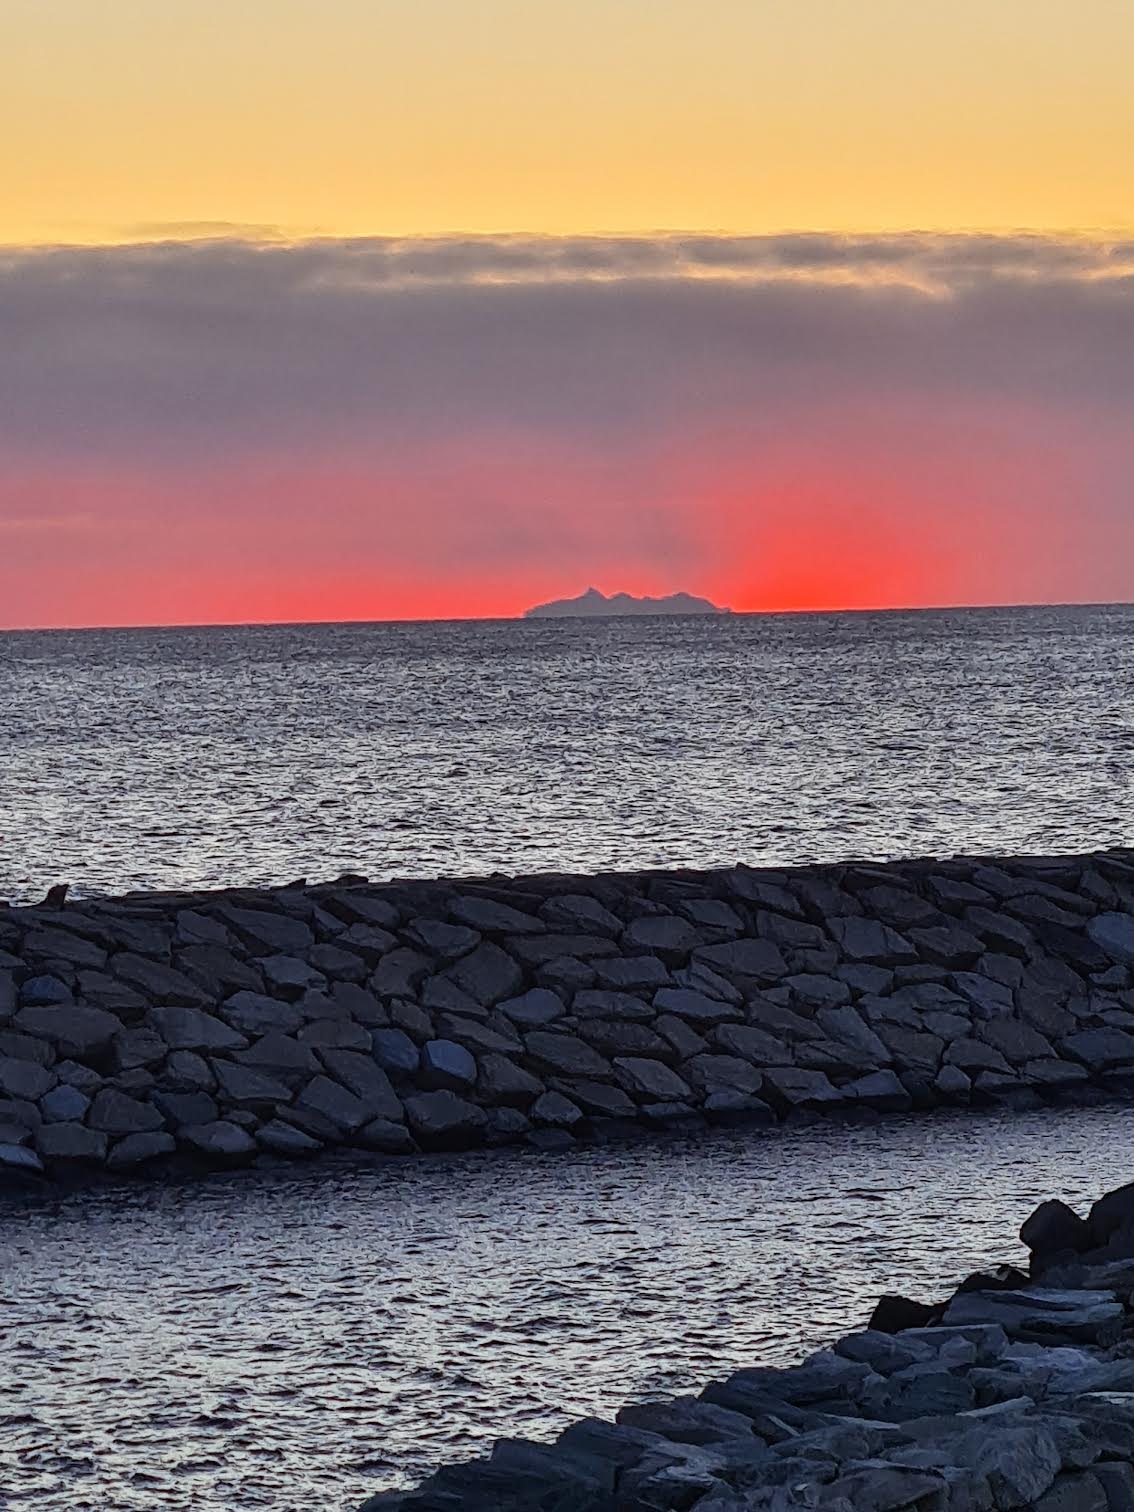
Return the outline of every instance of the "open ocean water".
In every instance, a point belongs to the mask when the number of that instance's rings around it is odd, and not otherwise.
[[[84,892],[324,879],[350,869],[375,877],[802,861],[982,851],[1071,851],[1134,839],[1134,606],[578,621],[512,621],[0,634],[0,897],[31,899],[59,880]]]
[[[139,1184],[0,1204],[0,1508],[31,1512],[353,1512],[372,1491],[418,1480],[438,1463],[482,1453],[501,1434],[548,1439],[579,1416],[613,1414],[625,1400],[680,1394],[750,1364],[785,1364],[863,1324],[881,1292],[936,1297],[979,1264],[1024,1258],[1014,1234],[1029,1210],[1051,1195],[1083,1207],[1134,1169],[1134,1118],[1123,1108],[938,1115],[855,1127],[823,1126],[594,1147],[548,1156],[504,1151],[365,1166],[219,1176],[182,1188]]]
[[[548,1437],[577,1415],[612,1413],[624,1399],[685,1391],[743,1364],[784,1362],[861,1322],[883,1289],[930,1294],[979,1262],[1015,1256],[1014,1229],[1041,1197],[1087,1201],[1134,1170],[1134,1121],[1124,1108],[935,1117],[584,1149],[553,1157],[508,1153],[219,1176],[184,1187],[137,1184],[0,1199],[0,1506],[46,1512],[347,1512],[378,1487],[405,1483],[506,1433]],[[1134,838],[1134,608],[1105,607],[710,619],[420,624],[0,634],[0,897],[32,898],[62,879],[85,891],[281,882],[354,870],[377,876],[793,861],[975,851],[1084,849]]]

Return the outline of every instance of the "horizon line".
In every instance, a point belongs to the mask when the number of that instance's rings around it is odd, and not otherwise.
[[[0,626],[0,635],[115,633],[154,631],[226,629],[283,629],[396,625],[506,623],[543,625],[560,621],[583,623],[594,620],[649,620],[697,619],[716,622],[745,617],[775,618],[842,615],[919,614],[1050,609],[1134,608],[1134,599],[1064,600],[823,607],[734,609],[717,605],[717,612],[537,616],[531,617],[526,609],[516,614],[435,616],[383,618],[220,620],[60,625],[20,625]]]

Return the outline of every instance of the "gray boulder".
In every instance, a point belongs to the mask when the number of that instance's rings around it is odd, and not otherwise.
[[[788,973],[787,965],[779,948],[773,941],[760,938],[748,938],[702,946],[695,951],[695,960],[705,963],[714,971],[730,979],[750,979],[763,983],[780,982]]]
[[[556,993],[546,988],[536,987],[517,997],[500,1002],[499,1011],[512,1021],[526,1027],[538,1027],[563,1016],[566,1011],[564,1002]]]
[[[618,1057],[613,1064],[618,1083],[632,1096],[641,1102],[680,1102],[693,1097],[692,1089],[676,1072],[662,1062],[642,1057]]]
[[[50,1041],[62,1056],[82,1059],[106,1049],[122,1028],[121,1019],[103,1009],[77,1004],[60,1005],[29,1006],[20,1010],[15,1019],[15,1026],[25,1033]]]
[[[517,962],[498,945],[491,941],[486,941],[448,968],[445,975],[475,1002],[483,1007],[490,1007],[499,1001],[515,997],[523,983],[523,973]]]
[[[1091,941],[1102,950],[1111,960],[1128,966],[1134,964],[1134,914],[1112,912],[1099,914],[1087,921],[1086,932]]]
[[[322,1052],[323,1061],[331,1075],[365,1104],[372,1117],[399,1122],[403,1116],[402,1105],[386,1073],[372,1058],[351,1050],[327,1049]]]
[[[315,938],[309,926],[301,920],[281,913],[227,906],[217,909],[218,916],[244,943],[254,956],[261,957],[277,954],[302,955],[315,944]]]
[[[667,987],[658,990],[654,997],[654,1007],[659,1012],[672,1013],[700,1027],[709,1027],[723,1022],[740,1018],[741,1012],[737,1005],[685,988]]]
[[[300,1129],[277,1118],[264,1123],[256,1130],[255,1137],[259,1145],[270,1152],[284,1157],[300,1159],[316,1155],[323,1147],[321,1141]]]
[[[405,932],[407,938],[433,958],[444,961],[452,961],[474,949],[480,943],[481,937],[476,930],[461,924],[454,924],[427,918],[419,918],[412,921]]]
[[[187,1125],[203,1124],[215,1121],[220,1116],[217,1104],[209,1093],[200,1089],[186,1093],[159,1088],[152,1093],[152,1103],[172,1127],[176,1128]]]
[[[279,954],[263,958],[259,963],[268,987],[282,998],[297,1001],[308,990],[324,990],[327,985],[326,977],[304,960],[298,957]]]
[[[259,1069],[218,1059],[213,1062],[221,1102],[227,1109],[233,1106],[272,1111],[278,1106],[290,1103],[292,1091],[281,1081]]]
[[[450,1040],[435,1039],[427,1042],[421,1051],[421,1077],[423,1085],[432,1089],[466,1090],[476,1084],[477,1066],[474,1056],[464,1047]]]
[[[172,1155],[176,1147],[174,1137],[165,1131],[153,1131],[131,1134],[115,1141],[107,1158],[108,1168],[114,1171],[126,1171],[135,1169],[152,1161]]]
[[[151,1011],[150,1021],[171,1050],[206,1051],[212,1052],[242,1049],[249,1043],[244,1035],[213,1015],[196,1008],[177,1006],[158,1006]]]
[[[179,970],[164,963],[127,951],[111,957],[110,967],[114,975],[142,994],[151,1003],[199,1007],[210,1002],[209,995],[200,984]]]
[[[539,934],[546,932],[547,927],[543,920],[496,900],[474,895],[466,895],[453,898],[449,904],[449,912],[452,917],[476,930],[510,935]]]
[[[308,1110],[319,1115],[343,1135],[353,1135],[374,1117],[378,1115],[378,1110],[340,1084],[326,1076],[316,1076],[296,1097],[294,1105],[297,1110]]]
[[[577,1105],[561,1093],[554,1091],[549,1091],[537,1098],[529,1110],[529,1116],[536,1124],[545,1126],[571,1129],[583,1122],[583,1113]]]
[[[295,1087],[319,1071],[320,1063],[314,1047],[278,1031],[271,1031],[257,1039],[250,1047],[235,1052],[232,1058],[236,1064],[274,1078],[290,1087]]]
[[[240,1164],[252,1159],[258,1151],[256,1141],[248,1131],[232,1121],[219,1120],[208,1124],[187,1127],[180,1131],[179,1137],[190,1150],[210,1161],[219,1164]]]
[[[393,1155],[411,1154],[417,1152],[417,1145],[404,1123],[378,1117],[365,1125],[356,1136],[356,1143],[363,1148],[379,1153]]]
[[[489,1106],[500,1105],[527,1108],[534,1099],[542,1095],[545,1089],[543,1083],[503,1054],[487,1053],[481,1059],[477,1084],[478,1094]]]
[[[42,1175],[44,1171],[42,1160],[34,1151],[19,1144],[0,1142],[0,1173],[5,1171],[23,1175]]]
[[[572,1035],[536,1030],[527,1035],[525,1042],[526,1054],[537,1070],[554,1075],[599,1079],[609,1078],[613,1073],[610,1063],[582,1039]]]
[[[915,962],[918,958],[918,949],[907,939],[884,923],[858,916],[829,918],[827,927],[846,958],[851,961],[891,966]]]
[[[670,983],[670,973],[664,964],[655,955],[643,955],[592,960],[591,964],[598,987],[609,991],[631,993],[650,990]]]
[[[1125,1030],[1115,1027],[1086,1029],[1067,1036],[1061,1041],[1061,1049],[1075,1059],[1081,1062],[1093,1073],[1100,1073],[1123,1067],[1134,1066],[1134,1035]]]
[[[403,1030],[396,1028],[376,1028],[371,1034],[372,1053],[377,1064],[390,1074],[397,1076],[410,1076],[417,1072],[420,1061],[420,1051],[415,1043]]]
[[[682,963],[702,942],[702,937],[689,921],[676,915],[658,914],[635,918],[626,926],[622,936],[623,951],[630,955],[637,953],[652,954],[670,964]]]
[[[305,1015],[297,1004],[253,992],[241,991],[226,999],[220,1010],[227,1022],[241,1034],[250,1037],[260,1036],[275,1031],[286,1034],[296,1033],[303,1025]]]
[[[824,1073],[812,1070],[787,1068],[769,1068],[764,1073],[762,1091],[775,1104],[790,1110],[802,1108],[828,1108],[846,1102],[846,1094],[835,1088]]]
[[[740,1092],[751,1096],[759,1092],[762,1081],[762,1074],[748,1062],[737,1057],[724,1054],[704,1054],[693,1057],[683,1064],[682,1070],[689,1083],[708,1093],[723,1090]]]
[[[161,1129],[163,1125],[162,1114],[151,1104],[142,1102],[117,1089],[104,1088],[95,1095],[87,1120],[90,1127],[113,1136],[122,1136],[134,1133],[149,1132]]]
[[[487,1129],[487,1117],[484,1110],[446,1090],[437,1090],[414,1095],[407,1098],[405,1104],[406,1115],[410,1128],[421,1143],[429,1147],[461,1146],[480,1141]]]
[[[76,1122],[57,1122],[43,1125],[35,1131],[34,1142],[37,1151],[44,1161],[52,1163],[102,1164],[106,1159],[108,1143],[106,1134]]]
[[[598,934],[616,937],[624,927],[622,921],[594,898],[581,894],[563,894],[550,898],[540,906],[540,915],[551,929],[568,933]]]
[[[569,1095],[590,1117],[612,1119],[633,1119],[637,1113],[637,1106],[621,1088],[588,1079],[576,1079],[558,1084],[557,1089]]]
[[[91,1105],[91,1099],[78,1088],[64,1083],[56,1086],[39,1099],[39,1107],[46,1123],[60,1122],[83,1121]]]
[[[46,1068],[33,1061],[20,1060],[7,1056],[0,1056],[0,1095],[10,1098],[34,1102],[45,1095],[56,1084],[57,1078],[56,1072]]]

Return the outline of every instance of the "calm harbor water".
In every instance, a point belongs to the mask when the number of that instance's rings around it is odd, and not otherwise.
[[[413,624],[0,634],[0,897],[30,898],[61,879],[87,891],[325,878],[347,869],[380,876],[808,860],[971,851],[1073,849],[1130,841],[1134,769],[1134,607],[710,618]]]
[[[1012,1236],[1032,1205],[1051,1194],[1084,1204],[1134,1171],[1134,1115],[1118,1108],[1007,1115],[946,1115],[878,1124],[589,1149],[553,1157],[495,1154],[351,1168],[221,1177],[183,1188],[140,1186],[0,1203],[0,1505],[46,1512],[239,1512],[348,1512],[373,1490],[420,1476],[441,1460],[467,1456],[501,1433],[549,1436],[577,1415],[613,1413],[624,1400],[699,1388],[711,1377],[754,1362],[783,1363],[862,1322],[879,1293],[897,1286],[928,1297],[979,1263],[1020,1255]]]

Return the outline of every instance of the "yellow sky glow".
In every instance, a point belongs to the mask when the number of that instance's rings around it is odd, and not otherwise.
[[[280,227],[287,235],[525,231],[562,233],[686,227],[758,232],[785,229],[1129,228],[1134,225],[1134,3],[1122,0],[606,0],[4,0],[0,21],[1,242],[115,241],[230,224]]]

